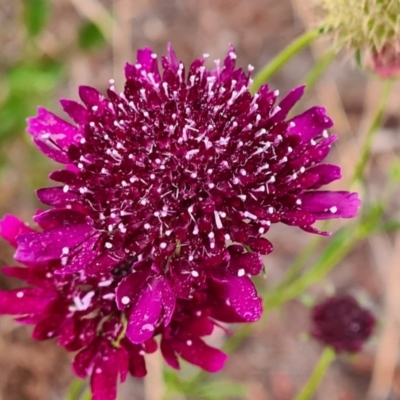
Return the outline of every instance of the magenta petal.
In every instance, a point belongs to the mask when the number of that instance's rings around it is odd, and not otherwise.
[[[120,381],[123,382],[126,380],[127,375],[129,367],[129,357],[128,353],[125,348],[121,346],[121,347],[117,348],[113,348],[114,353],[115,351],[114,362],[114,366],[117,365],[119,371],[120,377]]]
[[[53,142],[44,136],[41,138],[33,138],[33,141],[40,151],[44,154],[49,158],[59,163],[68,164],[69,160],[67,153],[60,149],[58,145],[53,143]]]
[[[311,226],[301,226],[300,228],[306,232],[314,234],[322,235],[323,236],[327,236],[327,237],[331,235],[331,233],[326,231],[322,231]]]
[[[167,49],[168,53],[168,58],[170,66],[173,72],[177,72],[179,64],[179,62],[176,55],[174,50],[171,44],[169,42],[168,45]]]
[[[361,201],[358,197],[358,194],[344,191],[338,191],[334,192],[326,191],[316,191],[314,192],[306,192],[301,196],[302,204],[302,209],[307,212],[311,213],[318,219],[322,220],[336,218],[351,218],[357,215],[358,209],[361,205]]]
[[[139,49],[137,52],[137,61],[145,71],[150,72],[151,72],[153,60],[152,56],[153,52],[150,47],[145,47],[147,48]]]
[[[126,63],[125,66],[124,70],[125,74],[125,78],[128,80],[133,79],[137,76],[137,70],[134,65],[130,64],[131,63]]]
[[[144,342],[152,337],[157,326],[160,318],[162,315],[163,306],[162,289],[159,281],[154,280],[144,288],[138,294],[135,302],[129,312],[129,319],[126,334],[129,339],[132,343],[139,344]]]
[[[68,209],[52,209],[40,213],[34,216],[34,220],[41,228],[46,230],[62,226],[77,225],[84,224],[86,216],[80,212]]]
[[[208,316],[202,316],[194,318],[193,318],[189,320],[185,323],[185,333],[195,336],[206,336],[211,335],[214,329],[214,323],[210,320]]]
[[[7,315],[22,315],[43,312],[45,308],[54,298],[51,292],[47,293],[33,288],[23,288],[9,291],[0,291],[0,314]]]
[[[304,210],[304,209],[300,211],[296,210],[285,211],[285,212],[282,216],[282,222],[288,225],[293,226],[305,226],[313,224],[316,220],[316,216],[308,211],[309,210]]]
[[[160,345],[160,349],[163,357],[167,364],[171,367],[179,371],[180,367],[180,366],[178,358],[176,355],[173,345],[173,341],[171,340],[164,339],[164,337],[162,337]]]
[[[98,320],[91,318],[93,319],[76,320],[76,318],[74,322],[75,328],[75,336],[73,341],[67,344],[63,344],[68,351],[75,351],[79,350],[83,347],[90,345],[93,341],[97,335],[97,326]],[[59,338],[59,344],[60,342],[62,335],[60,331]]]
[[[317,175],[319,177],[317,182],[311,188],[317,189],[324,185],[326,185],[332,182],[341,178],[341,171],[340,167],[335,165],[329,164],[320,164],[322,165],[317,165],[307,170],[307,172]]]
[[[326,114],[325,108],[321,107],[313,107],[302,114],[296,117],[291,120],[294,124],[294,126],[290,125],[288,132],[291,133],[300,135],[304,141],[308,141],[322,134],[323,131],[333,126],[333,122]]]
[[[143,356],[143,345],[137,345],[132,343],[125,338],[121,341],[121,345],[125,348],[129,358],[129,371],[132,376],[140,378],[146,376],[147,372],[146,367],[145,360]],[[122,381],[122,376],[121,379]]]
[[[246,240],[246,244],[250,247],[252,251],[265,255],[270,253],[273,251],[273,247],[272,243],[268,240],[262,237],[258,238],[250,238]]]
[[[78,252],[72,252],[71,256],[68,258],[68,262],[64,267],[57,270],[57,273],[62,274],[69,274],[84,271],[91,275],[96,275],[112,270],[110,269],[121,261],[113,258],[107,253],[100,252],[98,246],[98,235],[97,233],[86,240],[83,246],[79,247]]]
[[[64,111],[73,119],[75,123],[82,125],[86,124],[88,121],[89,114],[85,107],[84,107],[79,103],[75,101],[67,99],[61,99],[60,102],[62,106]]]
[[[60,273],[70,273],[74,271],[79,271],[86,270],[89,275],[99,276],[101,274],[108,273],[110,270],[121,262],[121,260],[114,258],[111,254],[107,253],[100,254],[94,250],[92,250],[92,255],[93,257],[90,261],[90,257],[88,257],[88,263],[86,264],[82,263],[82,259],[75,256],[70,264],[63,269],[58,271]],[[88,256],[89,250],[86,255]]]
[[[129,307],[134,303],[137,296],[138,296],[146,282],[149,276],[148,272],[138,271],[130,274],[121,280],[116,289],[116,301],[118,309],[122,311]]]
[[[164,326],[166,326],[170,323],[175,307],[175,300],[176,302],[175,296],[167,279],[162,279],[160,284],[162,288],[163,310],[163,322]]]
[[[95,365],[91,375],[91,380],[90,380],[92,396],[92,400],[116,400],[117,394],[118,375],[121,374],[121,381],[125,379],[128,368],[128,356],[125,349],[123,347],[117,348],[111,347],[108,343],[103,346],[102,353]]]
[[[57,161],[65,163],[69,160],[65,153],[68,148],[72,143],[76,143],[82,136],[76,127],[75,127],[44,108],[39,107],[37,116],[28,119],[28,131],[33,137],[35,142],[45,154]]]
[[[37,195],[40,201],[44,204],[54,206],[65,206],[70,204],[75,201],[79,197],[75,194],[70,192],[64,192],[62,187],[52,187],[50,188],[45,188],[37,190]]]
[[[72,367],[75,374],[80,378],[85,379],[90,374],[93,369],[94,364],[97,358],[101,357],[101,354],[99,354],[99,349],[102,339],[98,338],[90,345],[79,352],[75,357],[72,363]]]
[[[242,277],[233,277],[225,283],[226,296],[226,300],[241,318],[249,322],[257,321],[260,317],[262,312],[262,307],[261,300],[258,296],[254,285],[248,277],[244,276]]]
[[[59,182],[71,185],[78,184],[79,186],[79,180],[78,180],[76,172],[68,169],[64,169],[62,170],[58,170],[54,171],[49,174],[49,178],[57,182]],[[66,166],[68,167],[67,168],[71,166],[71,164],[70,164]]]
[[[201,339],[197,337],[194,337],[186,341],[177,340],[174,344],[175,349],[180,356],[187,361],[202,368],[208,372],[214,373],[222,369],[227,358],[227,355],[221,351],[208,345]]]
[[[4,266],[1,271],[7,276],[12,277],[25,281],[27,281],[31,275],[31,270],[25,267],[11,266]]]
[[[83,85],[79,87],[79,95],[83,103],[89,108],[93,106],[98,106],[101,104],[104,99],[103,95],[101,95],[99,91],[98,91],[94,88],[87,86],[83,86]]]
[[[248,252],[231,258],[229,265],[229,267],[236,276],[243,268],[245,274],[258,275],[264,267],[260,254],[256,253],[252,253]]]
[[[76,329],[75,322],[74,318],[67,318],[62,325],[62,328],[59,333],[57,343],[61,346],[67,346],[72,342],[75,340],[76,334]]]
[[[47,318],[46,318],[39,321],[33,330],[32,337],[36,340],[40,341],[47,340],[56,336],[59,332],[61,324],[61,319],[57,316],[52,316]]]
[[[289,112],[298,101],[300,100],[304,93],[305,89],[305,85],[303,85],[291,90],[279,103],[280,111],[277,112],[271,119],[271,120],[278,121],[283,120],[287,116]]]
[[[21,234],[35,232],[24,223],[13,215],[6,214],[0,222],[0,236],[10,243],[13,247],[17,247],[16,237]]]
[[[137,60],[143,70],[148,74],[150,73],[153,74],[153,79],[157,82],[161,81],[160,80],[160,75],[158,70],[157,59],[156,55],[155,54],[151,49],[152,48],[146,47],[148,48],[141,49],[137,51]]]
[[[17,238],[18,247],[15,255],[15,259],[21,262],[30,263],[35,263],[58,259],[67,253],[63,249],[67,248],[70,249],[84,242],[93,232],[93,228],[88,225],[76,225],[57,228],[42,232],[33,233],[29,233],[21,235]]]

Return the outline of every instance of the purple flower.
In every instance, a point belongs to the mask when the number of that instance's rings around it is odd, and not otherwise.
[[[311,335],[326,345],[331,346],[338,352],[346,351],[349,352],[359,352],[363,344],[370,336],[375,325],[375,319],[369,310],[362,308],[354,298],[350,296],[344,296],[342,297],[330,297],[323,302],[316,305],[312,312],[313,327]]]
[[[253,96],[249,93],[250,74],[235,68],[236,53],[230,48],[227,57],[212,70],[204,68],[205,58],[194,60],[187,73],[170,46],[166,57],[162,57],[160,73],[156,55],[148,48],[138,51],[137,64],[125,66],[126,82],[122,94],[116,91],[112,81],[106,95],[84,85],[78,89],[82,104],[71,100],[60,101],[72,121],[68,122],[40,107],[37,116],[28,120],[28,131],[41,152],[65,166],[49,175],[59,186],[37,190],[38,198],[51,208],[33,216],[40,229],[34,231],[10,215],[0,221],[1,236],[17,248],[15,259],[26,267],[4,267],[5,274],[23,279],[30,287],[0,292],[0,314],[15,315],[18,321],[35,325],[33,335],[38,340],[54,338],[69,351],[77,351],[73,364],[74,373],[83,378],[90,377],[94,400],[115,400],[117,380],[123,381],[128,374],[139,377],[146,375],[144,355],[156,350],[155,336],[161,336],[161,351],[168,365],[179,369],[178,356],[210,372],[216,372],[223,367],[227,355],[203,341],[221,323],[253,322],[261,317],[262,303],[250,278],[263,270],[262,256],[271,252],[273,245],[264,237],[273,223],[283,222],[313,233],[326,234],[312,227],[317,220],[354,217],[360,204],[356,193],[319,190],[322,186],[340,178],[340,167],[322,163],[336,138],[326,131],[333,125],[323,108],[315,107],[289,120],[288,113],[304,93],[304,87],[295,88],[278,103],[278,93],[264,86]]]
[[[273,223],[283,222],[316,233],[321,233],[311,226],[318,220],[354,217],[360,204],[356,193],[323,191],[320,187],[340,177],[340,167],[322,163],[336,137],[327,133],[332,123],[322,107],[315,107],[296,117],[287,120],[288,113],[303,94],[304,87],[295,88],[277,104],[278,93],[265,86],[252,97],[249,92],[250,76],[241,69],[235,69],[235,53],[232,47],[223,62],[216,61],[216,68],[208,71],[204,66],[205,58],[195,60],[186,72],[170,46],[167,57],[162,57],[160,73],[155,53],[148,48],[139,51],[136,65],[127,64],[125,68],[126,80],[123,92],[117,93],[112,80],[106,96],[87,86],[80,87],[79,94],[83,104],[70,100],[62,100],[61,105],[74,122],[69,123],[41,107],[36,117],[30,118],[28,131],[37,145],[47,156],[67,166],[49,176],[62,185],[38,190],[38,197],[43,203],[54,207],[47,218],[57,221],[57,226],[38,233],[27,233],[19,237],[16,259],[22,262],[45,262],[62,258],[61,273],[71,273],[83,270],[90,274],[108,272],[127,259],[138,256],[153,259],[163,270],[167,259],[179,270],[182,266],[204,277],[205,264],[210,268],[223,262],[227,256],[226,240],[247,245],[254,253],[267,254],[272,251],[272,244],[263,236]]]
[[[217,268],[226,273],[202,282],[190,300],[179,300],[176,304],[168,278],[162,275],[158,265],[132,259],[120,264],[109,273],[99,276],[89,276],[84,273],[59,274],[60,260],[52,260],[47,262],[29,263],[23,267],[15,266],[2,268],[5,274],[22,280],[30,286],[8,291],[0,290],[0,315],[12,315],[17,317],[18,322],[34,325],[33,337],[38,340],[56,338],[59,345],[65,347],[67,351],[78,352],[73,361],[73,369],[76,375],[82,378],[89,377],[94,400],[115,400],[117,380],[124,381],[128,372],[135,377],[146,376],[144,354],[156,351],[157,347],[154,337],[161,335],[161,350],[168,364],[179,369],[178,356],[210,372],[216,372],[222,368],[227,356],[219,350],[207,345],[202,338],[211,334],[219,322],[245,322],[257,320],[261,313],[261,302],[250,279],[237,269],[242,266],[247,273],[257,273],[257,269],[249,270],[248,265],[261,269],[262,265],[259,255],[244,253],[241,246],[231,246],[227,249],[233,258]],[[0,235],[15,247],[17,237],[22,234],[31,234],[36,232],[13,216],[6,216],[0,223]],[[40,222],[43,229],[49,228],[48,211],[36,214],[35,220]]]
[[[82,273],[63,275],[56,272],[60,267],[59,261],[50,261],[46,263],[32,263],[23,267],[4,267],[3,271],[6,275],[19,278],[31,286],[8,291],[0,290],[0,313],[17,316],[17,320],[22,323],[35,325],[32,336],[39,341],[57,337],[58,344],[73,352],[79,351],[73,362],[74,372],[81,378],[91,377],[91,384],[94,400],[115,400],[118,375],[123,382],[128,372],[137,377],[147,375],[143,354],[156,351],[157,347],[152,335],[138,344],[134,344],[125,338],[126,324],[126,315],[119,310],[115,301],[116,288],[124,274],[104,275],[100,278],[86,276]],[[14,245],[16,235],[33,231],[13,216],[6,216],[0,223],[2,237]]]
[[[210,346],[203,341],[200,337],[212,335],[215,325],[215,320],[210,318],[212,315],[212,308],[209,299],[210,293],[202,292],[198,292],[194,298],[190,301],[182,300],[178,302],[175,314],[169,326],[163,330],[160,346],[164,358],[168,364],[175,369],[179,369],[179,363],[177,355],[189,362],[200,367],[209,372],[217,372],[222,368],[227,357],[223,352]]]

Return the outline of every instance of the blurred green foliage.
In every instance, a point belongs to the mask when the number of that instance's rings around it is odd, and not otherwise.
[[[24,12],[24,21],[28,37],[34,37],[41,33],[45,27],[49,17],[50,11],[50,6],[48,0],[23,0]]]
[[[75,54],[80,52],[101,51],[106,43],[104,36],[95,24],[77,15],[79,28],[77,29],[72,43],[70,38],[55,39],[55,31],[58,27],[53,24],[52,3],[48,0],[19,0],[9,8],[11,12],[16,14],[16,22],[20,25],[17,31],[25,33],[12,38],[15,42],[15,51],[11,54],[5,54],[0,60],[0,167],[6,163],[6,153],[10,141],[21,140],[24,136],[27,118],[36,114],[36,109],[40,105],[54,109],[56,105],[58,90],[67,80],[70,61]],[[49,34],[56,47],[53,51],[47,51],[42,38]]]
[[[81,49],[85,50],[89,50],[96,49],[100,47],[105,44],[105,39],[102,33],[99,29],[97,25],[89,21],[84,23],[81,27],[79,31],[78,38],[79,45]]]
[[[165,369],[164,374],[164,381],[168,390],[164,400],[173,400],[177,394],[184,395],[186,399],[197,400],[222,400],[234,397],[235,398],[244,398],[246,393],[245,387],[241,384],[228,380],[224,380],[219,377],[216,380],[210,379],[210,375],[207,375],[207,379],[199,379],[195,377],[191,379],[182,379],[177,372],[170,369]]]
[[[0,141],[5,140],[16,135],[25,129],[25,119],[29,116],[34,114],[37,106],[41,104],[48,104],[54,90],[58,85],[64,76],[64,69],[62,63],[56,60],[42,59],[32,63],[26,60],[22,60],[18,63],[10,67],[5,76],[5,86],[8,94],[1,105],[0,110]]]

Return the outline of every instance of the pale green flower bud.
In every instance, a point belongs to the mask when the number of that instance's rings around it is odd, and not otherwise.
[[[339,50],[343,48],[353,49],[361,62],[362,61],[380,75],[385,77],[400,76],[400,0],[320,0],[324,14],[323,25],[325,32],[332,34],[334,38],[335,47]]]

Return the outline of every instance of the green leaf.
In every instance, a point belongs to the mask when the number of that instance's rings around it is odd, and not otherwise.
[[[34,37],[41,33],[45,26],[48,19],[50,8],[47,0],[23,0],[24,10],[24,20],[27,31],[30,36]]]
[[[84,50],[91,50],[100,47],[105,43],[105,39],[102,33],[99,29],[94,23],[90,22],[86,22],[80,29],[78,35],[78,39],[79,47]]]

